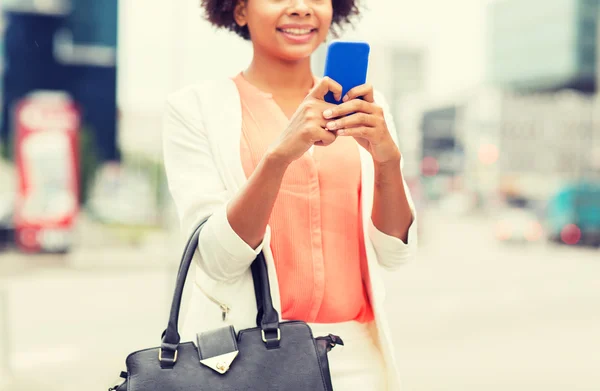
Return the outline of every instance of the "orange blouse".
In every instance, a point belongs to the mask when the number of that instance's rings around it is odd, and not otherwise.
[[[363,279],[367,265],[362,229],[360,206],[361,171],[358,145],[353,138],[340,137],[329,147],[315,147],[313,153],[308,152],[290,165],[286,172],[269,221],[272,234],[271,243],[280,289],[283,319],[304,321],[314,323],[334,323],[355,320],[361,322],[373,321],[373,313]],[[240,94],[242,106],[241,158],[246,177],[250,176],[268,148],[288,125],[288,119],[269,93],[263,92],[248,82],[240,72],[234,79]]]

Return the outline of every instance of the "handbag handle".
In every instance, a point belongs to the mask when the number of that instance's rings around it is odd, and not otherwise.
[[[168,324],[162,335],[162,341],[159,356],[160,363],[163,368],[172,367],[177,360],[177,351],[180,340],[178,326],[181,303],[185,283],[198,243],[200,233],[208,218],[200,223],[189,238],[184,250],[177,275],[175,288],[171,306]],[[273,305],[266,262],[262,251],[253,262],[251,266],[258,312],[257,317],[257,326],[261,328],[263,341],[269,349],[278,347],[281,337],[279,329],[279,316]]]

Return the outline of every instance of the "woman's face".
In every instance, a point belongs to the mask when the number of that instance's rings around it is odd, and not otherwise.
[[[236,22],[240,25],[247,25],[255,50],[259,50],[264,53],[286,61],[296,61],[309,57],[327,37],[331,25],[333,12],[332,0],[240,0],[235,11]]]

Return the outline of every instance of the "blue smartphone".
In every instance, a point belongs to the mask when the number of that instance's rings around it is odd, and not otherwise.
[[[328,47],[325,65],[324,75],[332,79],[342,85],[343,89],[342,98],[349,90],[366,82],[368,68],[370,49],[369,44],[365,42],[345,41],[333,41]],[[334,104],[339,104],[343,101],[336,101],[332,92],[328,92],[325,97],[325,101]]]

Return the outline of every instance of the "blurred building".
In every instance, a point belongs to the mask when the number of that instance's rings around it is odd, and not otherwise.
[[[37,90],[57,90],[69,93],[81,108],[84,128],[93,136],[95,152],[100,160],[114,160],[119,158],[116,143],[117,112],[116,107],[116,56],[117,34],[117,0],[98,1],[90,0],[5,0],[3,6],[6,11],[7,22],[5,48],[6,71],[3,78],[4,84],[2,109],[3,114],[0,138],[10,141],[13,128],[12,110],[15,104],[30,92]]]
[[[596,99],[586,94],[570,91],[536,94],[516,94],[496,89],[487,89],[476,92],[467,100],[458,125],[464,137],[467,162],[465,176],[470,186],[492,197],[495,193],[520,195],[532,199],[545,200],[567,183],[579,181],[594,174],[595,151],[600,147],[600,129],[595,113]]]
[[[458,120],[462,107],[458,103],[446,106],[430,108],[423,111],[421,125],[421,153],[419,165],[425,191],[430,199],[437,199],[453,190],[456,178],[462,176],[464,168],[464,145],[458,133]]]
[[[458,117],[457,124],[465,152],[464,157],[465,161],[464,165],[465,169],[464,176],[466,187],[479,195],[481,200],[491,200],[496,197],[499,185],[499,163],[500,131],[502,112],[502,93],[496,88],[482,88],[465,97],[463,104],[463,108]]]
[[[506,88],[529,91],[552,90],[571,88],[585,92],[594,92],[596,88],[596,59],[598,8],[599,0],[550,0],[541,2],[536,0],[500,0],[490,4],[488,12],[489,29],[488,78],[496,85]]]
[[[515,193],[531,198],[546,199],[567,183],[579,181],[593,173],[595,151],[600,139],[598,122],[594,117],[596,101],[592,94],[596,92],[599,0],[551,0],[543,2],[532,0],[498,0],[488,6],[488,78],[495,91],[479,91],[470,98],[462,125],[471,140],[469,151],[469,178],[477,184],[482,184],[483,173],[493,178],[486,185],[493,185],[502,194]],[[484,116],[477,112],[479,101],[495,101]],[[487,160],[485,154],[493,149],[495,155],[494,164]],[[486,134],[482,139],[480,126],[485,126]],[[493,186],[486,186],[488,192]]]

